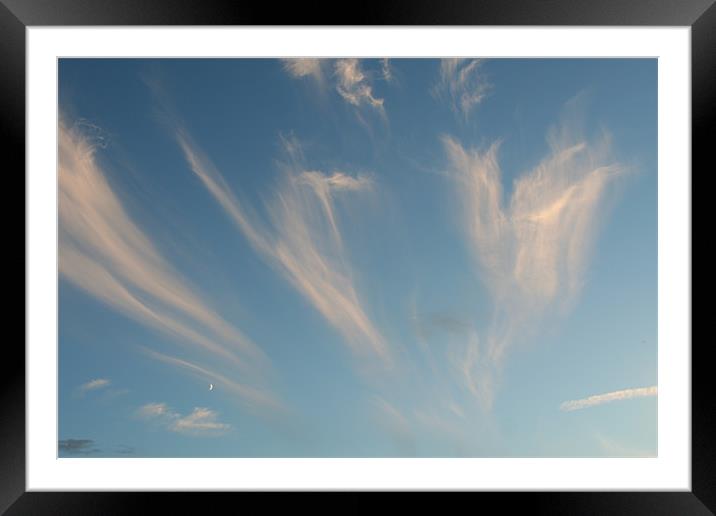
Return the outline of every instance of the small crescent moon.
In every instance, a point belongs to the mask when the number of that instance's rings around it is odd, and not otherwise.
[[[212,391],[214,387],[213,384],[209,384],[209,391]]]

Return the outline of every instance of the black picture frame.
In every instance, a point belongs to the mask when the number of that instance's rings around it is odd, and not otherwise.
[[[282,3],[279,9],[271,3],[193,0],[0,0],[0,144],[12,164],[5,169],[6,179],[21,177],[20,170],[25,170],[25,29],[29,26],[138,25],[494,25],[691,26],[692,117],[692,171],[698,167],[705,172],[714,128],[716,97],[716,6],[713,0],[507,0],[432,2],[424,0],[395,0],[363,5],[361,9],[342,9],[338,2]],[[0,368],[0,511],[8,515],[43,514],[123,514],[147,511],[151,505],[160,505],[162,512],[198,512],[219,511],[223,501],[231,501],[240,493],[96,493],[25,492],[25,353],[19,339],[6,339]],[[688,492],[587,492],[471,493],[479,506],[498,504],[502,511],[525,510],[551,514],[611,514],[692,515],[716,513],[716,446],[713,441],[716,406],[712,401],[713,377],[706,354],[711,342],[705,340],[692,345],[692,490]],[[23,264],[28,259],[23,250]]]

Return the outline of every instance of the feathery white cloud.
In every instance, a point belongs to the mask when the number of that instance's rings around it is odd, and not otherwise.
[[[335,63],[335,72],[337,79],[336,89],[341,96],[349,103],[358,107],[364,105],[368,105],[377,110],[384,116],[384,100],[373,95],[373,89],[367,76],[362,70],[359,59],[338,59]]]
[[[376,356],[385,362],[390,359],[387,344],[366,313],[354,284],[347,254],[343,244],[335,207],[335,196],[350,192],[363,192],[372,188],[372,180],[363,176],[351,176],[340,171],[329,175],[305,169],[300,145],[294,138],[283,138],[282,142],[289,161],[283,165],[285,177],[274,200],[267,204],[270,222],[267,226],[259,223],[237,199],[221,174],[182,128],[177,133],[177,139],[192,170],[196,174],[255,249],[283,274],[286,278],[343,336],[346,343],[358,354]]]
[[[202,407],[196,407],[190,414],[176,419],[170,427],[172,431],[194,435],[221,434],[229,430],[231,425],[217,421],[218,415],[215,411]]]
[[[389,358],[386,343],[367,315],[354,285],[348,259],[337,224],[333,197],[337,191],[326,181],[319,182],[311,181],[306,189],[305,176],[293,175],[286,181],[277,201],[269,207],[277,239],[274,250],[274,256],[288,279],[344,337],[346,341],[357,354],[372,353],[385,360]]]
[[[137,410],[138,415],[142,417],[151,418],[163,416],[171,413],[168,407],[165,403],[148,403],[141,407]]]
[[[386,114],[384,106],[384,99],[376,96],[373,89],[372,78],[376,74],[388,83],[392,82],[393,77],[389,59],[380,59],[380,69],[364,71],[361,60],[353,58],[340,59],[291,58],[282,60],[284,70],[292,77],[298,79],[308,77],[313,77],[322,90],[327,80],[342,99],[356,108],[355,113],[361,123],[367,124],[360,111],[366,108],[378,113],[385,122]],[[332,73],[327,77],[323,70],[328,67],[332,67]]]
[[[626,389],[587,397],[582,399],[566,401],[560,405],[560,410],[565,411],[572,411],[612,402],[634,398],[643,397],[652,397],[658,395],[658,386],[645,387]]]
[[[107,379],[100,378],[94,379],[87,382],[79,386],[78,390],[82,394],[86,393],[90,391],[98,390],[109,386],[111,382]]]
[[[600,216],[607,184],[624,169],[610,160],[608,139],[592,142],[578,139],[578,128],[564,123],[549,133],[550,153],[539,165],[515,181],[509,203],[504,206],[500,166],[498,160],[499,143],[495,143],[484,150],[466,149],[453,138],[445,137],[443,143],[451,165],[450,173],[462,205],[462,219],[468,244],[476,260],[477,271],[489,289],[494,303],[494,315],[488,329],[467,343],[463,359],[464,371],[478,372],[484,385],[467,382],[471,390],[482,389],[486,400],[491,400],[494,380],[505,353],[518,334],[549,309],[568,307],[579,292],[590,248],[594,240],[597,220]],[[476,378],[471,372],[467,378]]]
[[[480,69],[484,62],[482,59],[446,58],[441,60],[439,81],[433,90],[435,96],[446,99],[455,113],[462,115],[466,121],[472,110],[483,101],[491,87],[485,78]]]
[[[298,183],[307,186],[319,200],[325,216],[328,220],[333,233],[333,238],[340,243],[341,237],[336,221],[336,217],[334,211],[333,198],[336,192],[345,191],[358,191],[372,189],[372,181],[368,178],[364,176],[359,176],[355,178],[341,172],[334,172],[331,176],[315,171],[304,171],[295,176]]]
[[[255,372],[266,364],[265,356],[249,338],[214,312],[195,291],[189,288],[172,266],[159,252],[149,238],[132,219],[111,187],[96,157],[97,145],[77,125],[70,127],[61,116],[59,130],[59,271],[64,279],[122,313],[152,328],[191,344],[215,357],[238,366],[244,371]]]
[[[316,80],[320,84],[322,84],[324,79],[322,68],[322,60],[317,58],[288,58],[282,60],[284,68],[293,78],[300,78],[309,76]]]

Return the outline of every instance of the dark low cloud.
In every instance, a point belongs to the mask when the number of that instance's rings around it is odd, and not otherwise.
[[[58,450],[67,454],[80,455],[86,455],[100,452],[101,450],[95,447],[95,441],[90,439],[67,439],[58,441]]]
[[[465,321],[446,312],[434,312],[414,316],[416,323],[416,330],[422,338],[430,338],[436,331],[448,333],[453,335],[464,336],[469,334],[473,331],[473,327]]]
[[[136,450],[134,447],[126,445],[119,445],[115,447],[114,452],[119,455],[132,455],[134,454]]]
[[[471,325],[457,318],[445,313],[434,313],[429,315],[428,320],[430,324],[446,332],[460,335],[464,335],[469,333],[473,330]]]
[[[111,447],[102,449],[98,447],[96,441],[89,439],[65,439],[58,441],[58,447],[61,455],[87,456],[98,454],[106,454],[109,456],[127,456],[136,454],[136,448],[125,444],[118,444]]]

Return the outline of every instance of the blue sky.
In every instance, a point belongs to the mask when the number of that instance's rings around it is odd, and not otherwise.
[[[59,455],[71,457],[548,457],[654,456],[657,449],[657,61],[652,59],[164,59],[61,59],[59,67]]]

